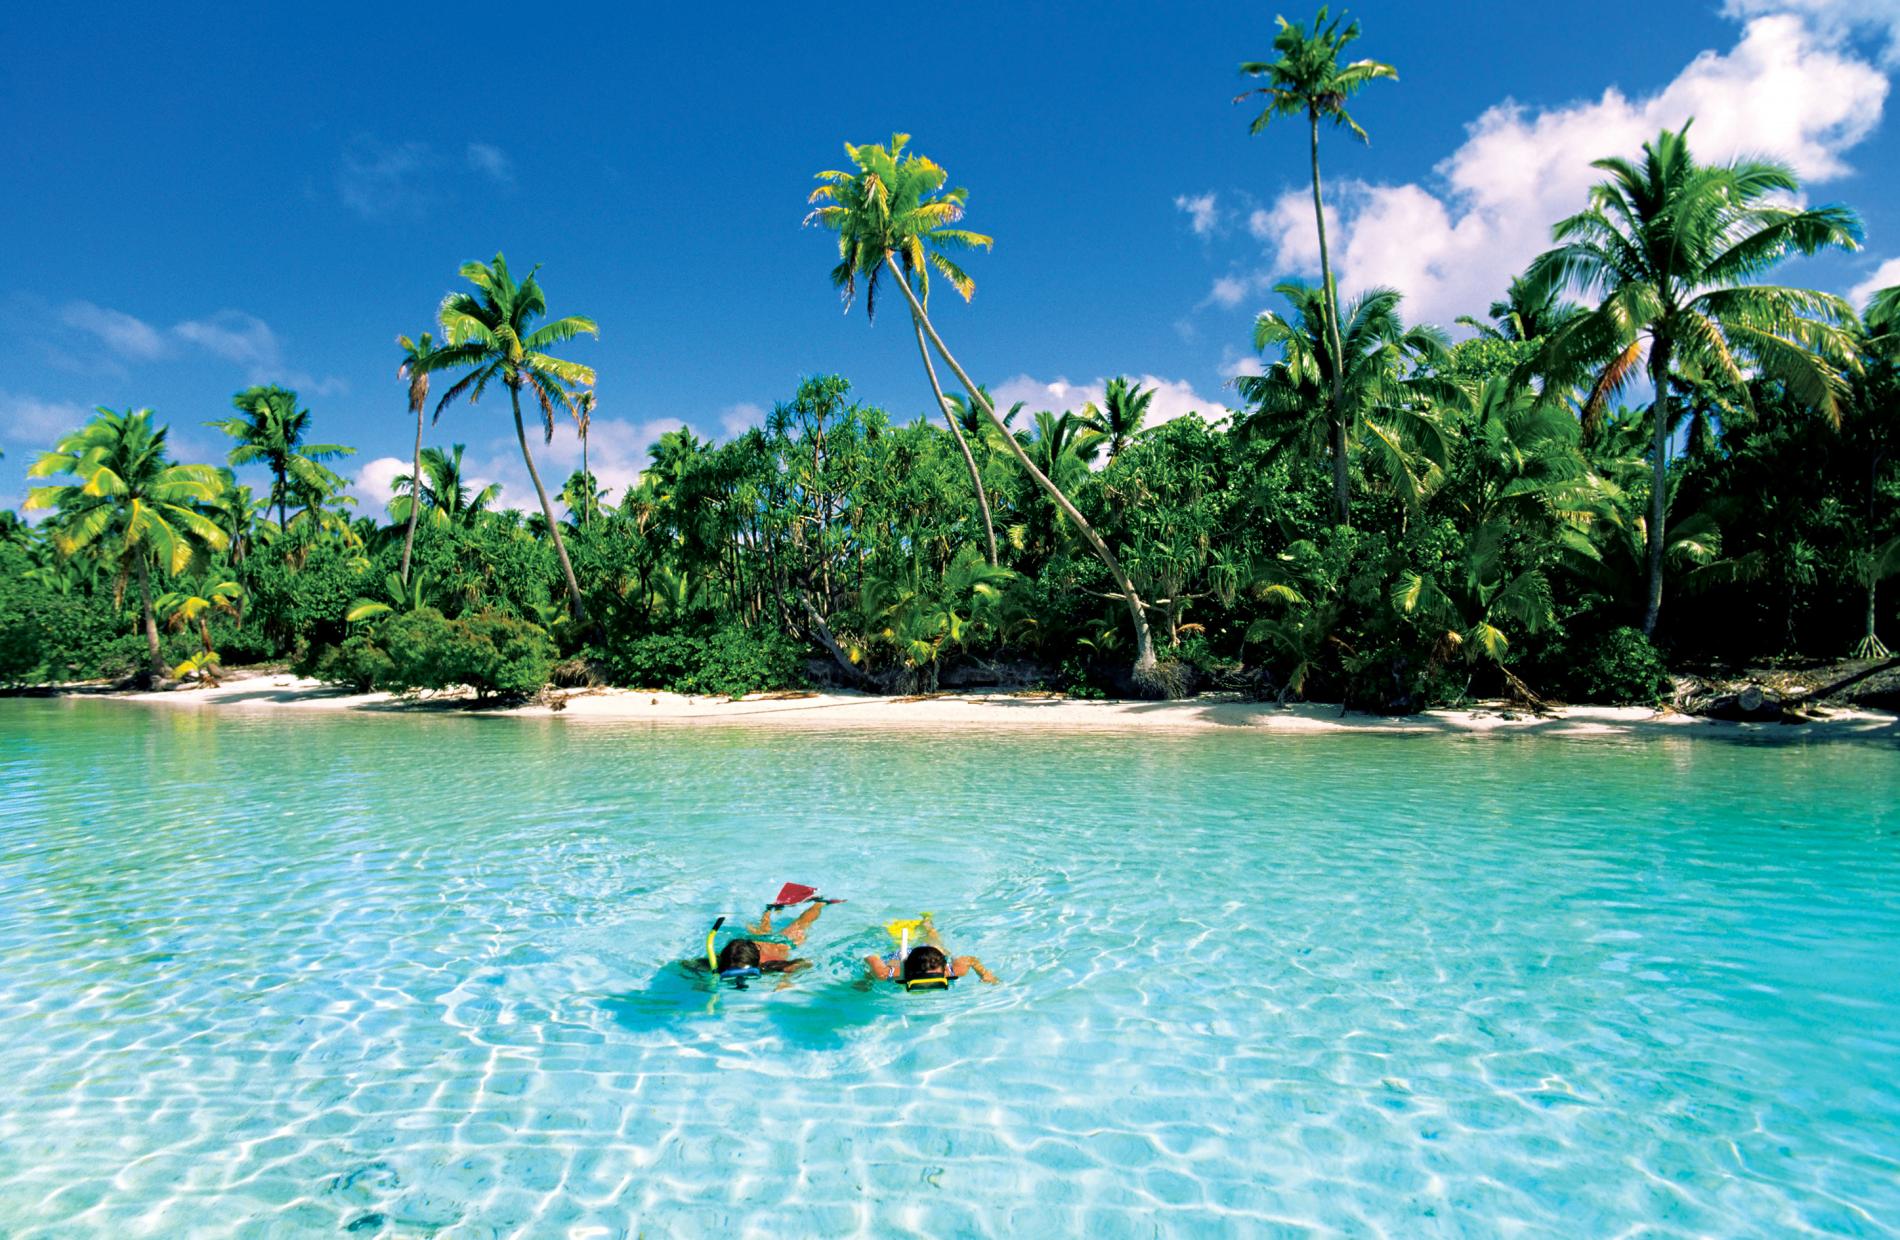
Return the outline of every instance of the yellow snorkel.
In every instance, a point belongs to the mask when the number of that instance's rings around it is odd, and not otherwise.
[[[722,916],[715,920],[708,932],[705,939],[705,954],[708,968],[710,972],[716,975],[718,971],[717,957],[714,946],[715,936],[726,918]]]

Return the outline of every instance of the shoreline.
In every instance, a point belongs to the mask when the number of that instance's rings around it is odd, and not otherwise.
[[[1761,740],[1888,740],[1900,745],[1900,716],[1872,710],[1841,709],[1804,724],[1726,722],[1646,707],[1564,706],[1542,716],[1500,702],[1391,718],[1345,711],[1335,705],[1302,703],[1283,707],[1220,693],[1172,702],[1068,699],[1059,695],[996,691],[891,698],[844,692],[777,693],[735,699],[613,688],[558,690],[539,702],[466,711],[470,697],[448,693],[408,699],[385,693],[357,694],[289,673],[234,673],[218,686],[151,691],[60,689],[51,696],[156,705],[180,709],[437,715],[447,713],[584,722],[922,730],[1019,729],[1077,732],[1183,733],[1246,730],[1275,735],[1351,733],[1395,735],[1524,735],[1570,737],[1696,737]]]

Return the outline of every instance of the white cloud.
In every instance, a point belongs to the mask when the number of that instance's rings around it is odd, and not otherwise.
[[[276,382],[318,397],[346,394],[348,383],[334,376],[319,377],[286,366],[282,342],[270,325],[256,316],[229,308],[201,318],[184,320],[164,329],[123,311],[77,299],[60,307],[53,320],[69,332],[55,331],[43,347],[49,362],[91,377],[104,373],[123,376],[127,370],[114,358],[135,363],[176,360],[206,354],[237,366],[248,383]],[[79,340],[86,337],[105,346],[104,352]]]
[[[1877,292],[1900,284],[1900,258],[1892,258],[1884,261],[1865,279],[1853,287],[1849,294],[1849,301],[1858,309],[1864,308],[1868,300]]]
[[[727,407],[718,414],[721,434],[727,439],[736,438],[752,428],[763,425],[766,413],[764,407],[751,402],[739,402]]]
[[[1209,301],[1230,308],[1239,304],[1247,295],[1254,282],[1245,276],[1225,275],[1215,279],[1209,293]]]
[[[1230,380],[1240,376],[1257,376],[1263,373],[1264,367],[1260,358],[1254,354],[1245,352],[1228,345],[1223,347],[1219,371]]]
[[[1021,373],[992,389],[998,412],[1003,414],[1017,401],[1023,401],[1025,416],[1040,411],[1078,411],[1090,401],[1099,405],[1105,399],[1106,377],[1076,384],[1063,377],[1046,382]],[[1221,402],[1201,397],[1187,380],[1169,380],[1147,373],[1133,378],[1142,387],[1156,390],[1144,425],[1151,427],[1190,413],[1198,413],[1211,422],[1225,417],[1232,411]],[[1025,426],[1025,419],[1018,419],[1018,427]]]
[[[1188,215],[1192,231],[1198,236],[1205,238],[1214,232],[1219,222],[1219,212],[1216,193],[1210,192],[1200,195],[1179,195],[1174,200],[1175,207]]]
[[[1799,14],[1808,26],[1830,42],[1841,43],[1858,34],[1869,34],[1885,42],[1882,59],[1892,64],[1900,55],[1900,0],[1724,0],[1724,15],[1744,20],[1776,14]]]
[[[94,336],[116,353],[132,360],[152,360],[163,356],[169,351],[164,335],[157,329],[132,315],[84,301],[73,301],[60,310],[60,321],[67,326]]]
[[[50,449],[53,441],[61,435],[82,425],[92,416],[92,410],[73,402],[43,400],[27,394],[0,390],[0,441],[11,445],[36,449]]]
[[[415,142],[387,144],[370,137],[359,137],[344,150],[337,170],[337,190],[344,205],[366,221],[398,215],[418,215],[427,200],[426,177],[439,164],[437,157],[426,144]]]
[[[171,335],[240,367],[249,383],[278,383],[307,395],[334,396],[348,392],[347,382],[334,376],[319,377],[284,366],[282,344],[269,324],[253,315],[226,308],[202,319],[182,321],[171,328]]]
[[[1663,127],[1677,128],[1693,117],[1692,145],[1705,161],[1759,155],[1786,161],[1805,181],[1823,182],[1849,171],[1843,155],[1867,137],[1879,120],[1890,83],[1880,71],[1798,17],[1784,13],[1751,20],[1730,52],[1703,52],[1657,94],[1632,99],[1612,87],[1599,98],[1536,113],[1508,101],[1485,112],[1469,127],[1466,142],[1437,167],[1438,185],[1338,182],[1328,209],[1336,275],[1347,292],[1374,284],[1393,284],[1406,294],[1408,319],[1443,323],[1491,300],[1529,260],[1548,246],[1552,222],[1581,208],[1589,188],[1601,175],[1589,162],[1609,154],[1633,155]],[[1267,242],[1278,269],[1317,274],[1318,258],[1309,193],[1294,189],[1249,219],[1250,230]]]
[[[381,513],[394,495],[394,481],[397,476],[409,474],[412,461],[393,457],[380,457],[363,463],[353,479],[350,490],[358,499],[362,512]]]
[[[467,145],[466,154],[469,167],[502,185],[511,185],[515,182],[512,161],[500,148],[487,143],[472,142]]]
[[[663,433],[687,426],[677,418],[665,417],[636,421],[596,417],[591,420],[587,447],[588,467],[614,504],[619,502],[625,489],[635,484],[650,461],[648,449]],[[483,457],[471,458],[467,467],[472,480],[500,482],[504,490],[496,506],[538,512],[538,501],[513,437],[491,440]],[[544,444],[531,430],[531,448],[543,483],[553,500],[570,475],[581,467],[581,443],[572,421],[558,422],[553,440]],[[557,518],[563,514],[560,504],[555,500]]]
[[[222,310],[204,319],[184,321],[174,326],[172,333],[216,356],[254,371],[274,369],[281,361],[281,349],[275,333],[263,320],[236,310]]]

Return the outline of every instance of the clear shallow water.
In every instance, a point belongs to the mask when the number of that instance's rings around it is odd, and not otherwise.
[[[1900,1235],[1900,751],[1876,746],[1352,737],[777,734],[479,719],[211,715],[99,703],[0,702],[0,1235],[809,1235]],[[820,966],[789,989],[709,997],[670,970],[717,912],[750,914],[786,878],[852,898],[824,915],[807,948]],[[980,953],[1006,984],[911,998],[854,984],[876,922],[931,907],[954,950]]]

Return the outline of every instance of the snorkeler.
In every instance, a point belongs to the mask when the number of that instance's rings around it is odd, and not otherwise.
[[[811,961],[791,957],[792,949],[803,944],[808,932],[827,906],[844,901],[820,896],[813,889],[789,883],[780,891],[778,899],[767,905],[759,921],[725,943],[716,953],[712,949],[713,935],[725,919],[720,917],[708,934],[706,957],[686,962],[692,969],[716,972],[720,978],[740,981],[765,974],[791,974],[810,967]],[[801,902],[810,906],[780,931],[773,928],[773,914]]]
[[[975,956],[948,957],[930,914],[925,912],[918,920],[892,922],[887,929],[898,942],[898,950],[889,956],[873,955],[866,958],[867,969],[874,979],[902,984],[907,991],[947,988],[952,981],[974,972],[984,983],[995,984],[1000,980]],[[910,946],[914,935],[917,945]]]

